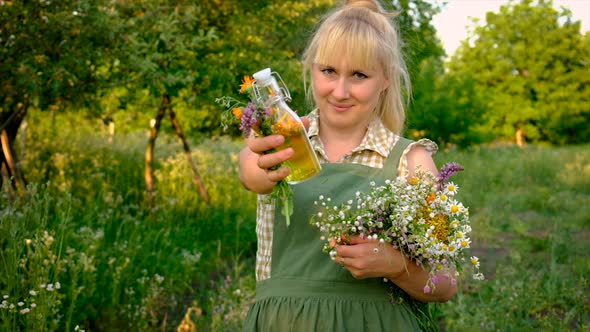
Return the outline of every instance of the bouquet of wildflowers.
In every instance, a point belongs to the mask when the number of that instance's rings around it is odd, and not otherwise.
[[[408,178],[400,177],[394,180],[386,180],[385,185],[377,186],[373,181],[369,192],[357,192],[354,198],[340,205],[330,205],[331,199],[322,195],[315,203],[320,206],[320,211],[312,217],[311,224],[318,227],[325,241],[324,250],[333,257],[337,254],[330,245],[330,241],[342,242],[344,238],[354,235],[363,235],[371,239],[377,240],[381,243],[389,243],[431,274],[424,288],[424,293],[430,293],[438,282],[439,272],[445,272],[454,284],[465,259],[464,250],[470,247],[471,240],[468,235],[471,231],[468,208],[455,198],[458,191],[457,185],[448,181],[450,176],[463,168],[454,162],[443,166],[438,177],[429,172],[418,170],[415,176]],[[479,272],[479,259],[472,255],[470,262],[475,270],[473,275],[474,279],[483,280],[483,274]]]
[[[255,96],[253,87],[254,79],[245,75],[239,90],[240,94],[248,94],[249,102],[243,102],[232,97],[224,96],[215,100],[227,109],[222,115],[222,124],[224,131],[231,125],[237,125],[245,138],[253,133],[262,136],[268,136],[274,133],[280,133],[285,128],[278,128],[281,124],[273,124],[271,116],[271,110],[265,107]],[[293,206],[292,202],[293,192],[287,181],[283,179],[275,185],[272,192],[269,197],[272,199],[280,199],[282,203],[281,213],[285,216],[287,225],[290,223],[290,217],[293,212]],[[272,169],[277,169],[282,165],[277,165]]]

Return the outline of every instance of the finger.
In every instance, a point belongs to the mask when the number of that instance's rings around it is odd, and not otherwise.
[[[262,169],[271,169],[275,166],[287,160],[293,156],[294,152],[292,148],[288,148],[286,149],[280,150],[272,153],[260,155],[257,162],[257,166]]]
[[[336,239],[332,238],[331,239],[330,237],[329,242],[330,247],[334,248],[336,245]]]
[[[271,170],[267,171],[267,176],[270,181],[274,182],[278,182],[283,179],[289,175],[291,171],[289,167],[285,166],[283,166],[276,170]]]
[[[374,241],[360,243],[345,245],[337,245],[333,248],[337,251],[337,256],[351,259],[368,256],[372,256],[381,252],[385,250],[383,246],[378,242]]]
[[[334,250],[336,251],[338,257],[342,258],[345,257],[349,258],[353,257],[354,253],[354,248],[350,247],[352,246],[344,245],[340,245],[338,244],[334,246]]]
[[[377,240],[369,240],[366,236],[362,235],[352,235],[351,237],[350,235],[349,243],[352,244],[359,244],[371,242],[375,242]]]
[[[252,152],[259,154],[263,154],[263,153],[279,146],[284,143],[285,138],[281,135],[273,135],[262,137],[255,137],[255,135],[251,135],[246,138],[246,143]]]

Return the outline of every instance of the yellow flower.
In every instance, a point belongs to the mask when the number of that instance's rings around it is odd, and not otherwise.
[[[457,205],[452,205],[450,211],[452,212],[450,213],[454,213],[458,212],[459,209]]]
[[[412,185],[415,185],[419,183],[419,179],[416,177],[410,177],[412,178],[408,179],[408,183]]]
[[[434,230],[432,232],[433,236],[440,242],[447,243],[450,230],[448,220],[446,216],[442,214],[438,214],[431,218],[426,221],[430,226],[434,226]]]
[[[301,127],[300,123],[292,118],[286,113],[276,122],[276,123],[272,125],[272,129],[273,133],[280,134],[284,136],[293,136],[299,133]]]
[[[447,199],[446,195],[442,194],[441,193],[440,198],[441,201],[445,201]]]
[[[249,89],[254,81],[254,79],[248,76],[244,76],[242,83],[240,86],[240,88],[239,92],[242,93],[243,93]]]

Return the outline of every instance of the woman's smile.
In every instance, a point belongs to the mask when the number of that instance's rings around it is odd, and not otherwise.
[[[329,102],[329,103],[332,107],[332,108],[338,112],[344,112],[349,110],[354,106],[351,104],[345,104],[334,102]]]

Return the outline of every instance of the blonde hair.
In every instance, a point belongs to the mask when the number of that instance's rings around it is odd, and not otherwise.
[[[376,0],[348,0],[344,6],[330,13],[322,19],[302,57],[304,72],[304,82],[307,82],[307,77],[314,63],[331,64],[345,56],[349,59],[353,68],[383,69],[385,78],[389,81],[389,85],[382,93],[376,109],[376,114],[387,128],[397,134],[401,134],[405,120],[405,111],[404,92],[406,97],[410,97],[410,81],[401,50],[401,44],[398,32],[391,19],[399,13],[387,13]],[[313,96],[313,81],[311,85],[306,84],[308,98]]]

